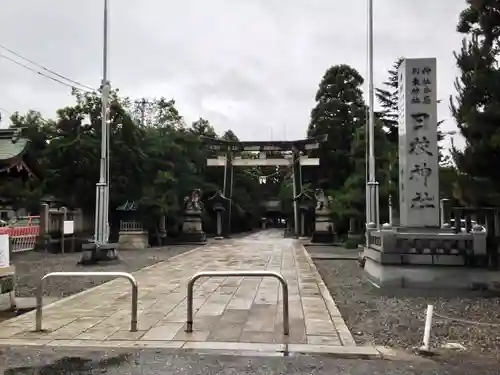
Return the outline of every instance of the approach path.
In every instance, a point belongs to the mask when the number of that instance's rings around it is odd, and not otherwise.
[[[347,346],[356,352],[354,341],[308,253],[298,241],[283,238],[281,230],[266,230],[242,238],[215,242],[138,271],[134,273],[139,285],[139,305],[138,332],[130,332],[130,285],[127,280],[117,279],[44,307],[43,326],[48,332],[34,332],[35,314],[31,312],[0,324],[0,345],[115,347],[148,347],[263,351],[334,352]],[[280,272],[288,282],[290,310],[290,337],[283,337],[281,289],[278,280],[271,278],[203,278],[196,283],[194,295],[194,333],[184,332],[186,315],[186,282],[196,271],[267,270]]]

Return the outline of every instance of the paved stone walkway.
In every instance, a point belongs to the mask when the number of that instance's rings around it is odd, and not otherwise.
[[[283,238],[281,230],[266,230],[240,239],[226,240],[196,249],[134,273],[139,285],[139,315],[138,332],[130,332],[130,284],[125,279],[117,279],[49,305],[43,310],[43,327],[47,332],[34,332],[35,314],[31,312],[0,324],[0,345],[124,347],[146,347],[266,351],[337,352],[345,345],[354,350],[355,343],[335,304],[304,247],[297,241]],[[290,337],[283,336],[281,288],[278,280],[271,278],[204,278],[197,281],[194,293],[194,333],[184,332],[186,315],[186,282],[197,271],[218,271],[222,270],[268,270],[281,272],[289,284],[290,324]]]

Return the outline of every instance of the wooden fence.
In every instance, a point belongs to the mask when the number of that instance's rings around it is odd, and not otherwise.
[[[141,232],[144,230],[142,222],[133,220],[121,220],[120,223],[120,232]]]

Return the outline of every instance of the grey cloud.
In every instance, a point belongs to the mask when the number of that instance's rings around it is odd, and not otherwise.
[[[304,137],[317,86],[326,68],[334,64],[349,63],[366,77],[366,1],[296,0],[261,0],[245,1],[223,0],[110,0],[110,78],[114,87],[119,87],[123,93],[132,97],[163,96],[175,98],[181,112],[189,122],[201,116],[210,120],[219,132],[231,127],[240,138],[267,139],[272,126],[274,138],[286,134],[289,139]],[[63,74],[92,86],[97,87],[101,78],[102,24],[102,0],[50,0],[0,0],[2,7],[0,18],[1,43]],[[386,79],[387,71],[398,56],[417,57],[438,57],[439,95],[445,102],[439,109],[440,118],[449,119],[447,99],[453,92],[455,69],[452,51],[459,48],[461,36],[455,32],[456,19],[466,3],[462,0],[385,0],[375,2],[375,80],[377,87]],[[45,115],[52,116],[55,109],[70,102],[67,88],[0,60],[2,88],[0,106],[12,110],[41,109]],[[454,128],[453,122],[447,121],[446,128]]]

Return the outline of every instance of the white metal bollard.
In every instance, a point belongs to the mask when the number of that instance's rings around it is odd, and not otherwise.
[[[420,350],[425,352],[429,352],[429,346],[431,327],[432,323],[433,309],[433,305],[428,305],[427,308],[425,325],[424,330],[423,345]]]

